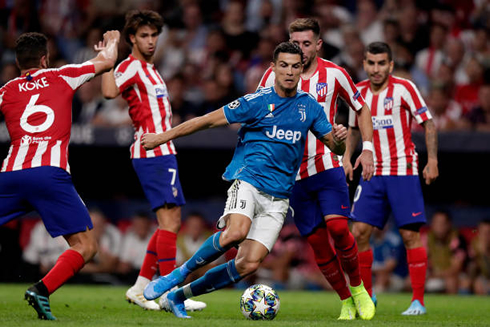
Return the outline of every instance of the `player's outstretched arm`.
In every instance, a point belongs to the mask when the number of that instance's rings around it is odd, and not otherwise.
[[[345,151],[345,142],[347,135],[347,129],[341,124],[333,124],[331,132],[322,137],[321,141],[334,153],[338,155],[343,155]]]
[[[120,37],[120,32],[116,30],[106,31],[103,36],[103,40],[96,45],[94,45],[94,49],[99,52],[96,57],[90,60],[94,65],[95,67],[95,74],[97,75],[107,71],[114,67],[117,59],[118,53],[118,45]]]
[[[223,107],[205,115],[194,118],[183,123],[163,133],[158,134],[148,133],[143,135],[141,143],[146,150],[149,150],[174,139],[194,133],[201,130],[213,128],[229,124],[225,116]]]
[[[427,146],[428,161],[423,171],[423,176],[427,185],[428,185],[435,181],[439,174],[438,167],[437,150],[438,146],[437,131],[432,119],[430,119],[424,123],[425,134],[426,148]]]
[[[351,161],[352,156],[361,138],[361,134],[358,128],[350,127],[348,129],[346,143],[346,150],[343,157],[343,165],[345,174],[350,181],[353,181],[353,167]]]

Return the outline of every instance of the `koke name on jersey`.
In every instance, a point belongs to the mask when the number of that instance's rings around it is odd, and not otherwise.
[[[272,139],[276,139],[281,140],[286,139],[284,140],[292,141],[293,144],[300,140],[302,135],[303,134],[299,131],[286,130],[286,131],[282,129],[278,129],[276,125],[274,125],[272,131],[273,132],[268,131],[268,130],[265,132],[266,136]]]
[[[29,81],[22,83],[18,83],[19,88],[19,92],[29,91],[41,89],[47,87],[49,87],[49,84],[45,77],[43,77],[39,79],[34,81]]]

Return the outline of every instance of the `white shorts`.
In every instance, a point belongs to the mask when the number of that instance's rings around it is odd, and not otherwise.
[[[270,252],[278,237],[284,222],[289,206],[289,199],[277,198],[259,190],[251,184],[241,180],[236,180],[228,190],[227,195],[228,195],[223,215],[219,219],[217,225],[218,230],[224,228],[226,224],[224,217],[229,214],[236,213],[244,215],[250,218],[252,222],[247,238],[259,242],[265,246]]]

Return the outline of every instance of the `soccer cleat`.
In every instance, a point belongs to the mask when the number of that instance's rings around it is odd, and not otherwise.
[[[357,310],[354,301],[352,297],[350,297],[342,301],[342,306],[340,315],[337,320],[355,320],[356,318]]]
[[[150,282],[145,288],[143,293],[145,298],[148,300],[153,300],[163,295],[163,294],[184,281],[185,277],[182,276],[178,267],[170,273],[165,276],[162,276]]]
[[[426,308],[421,304],[419,300],[414,300],[406,311],[402,312],[402,315],[423,315],[427,313]]]
[[[56,320],[56,318],[52,315],[49,302],[49,298],[44,296],[39,295],[36,291],[36,288],[32,287],[25,292],[25,299],[31,306],[35,309],[38,314],[38,319],[49,320]]]
[[[197,301],[190,299],[186,299],[184,302],[186,312],[187,311],[193,312],[196,311],[201,311],[207,307],[206,303],[201,301]],[[166,311],[167,312],[171,312],[171,309],[168,303],[167,298],[168,293],[165,293],[160,297],[159,304],[162,310]]]
[[[167,294],[166,300],[170,308],[172,313],[178,318],[191,318],[191,316],[188,316],[185,307],[184,301],[180,301],[176,299],[175,292],[176,291],[172,291]]]
[[[133,287],[129,288],[126,293],[126,300],[130,303],[136,304],[146,310],[153,310],[157,311],[160,310],[160,307],[156,302],[148,300],[143,296],[143,292],[142,290],[138,290],[134,285]]]
[[[361,318],[361,319],[366,320],[370,320],[374,317],[376,309],[374,304],[369,294],[364,287],[363,282],[359,286],[353,287],[351,285],[350,289],[356,306],[357,312]]]

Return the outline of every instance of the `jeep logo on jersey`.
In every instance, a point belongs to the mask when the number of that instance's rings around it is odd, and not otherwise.
[[[293,144],[300,140],[302,135],[301,132],[297,131],[278,129],[276,125],[274,125],[272,131],[273,132],[267,131],[265,132],[266,136],[272,139],[285,140],[292,141]]]
[[[240,105],[240,101],[238,100],[234,100],[234,101],[228,104],[229,109],[235,109],[239,107]]]
[[[157,98],[163,98],[167,93],[166,87],[163,85],[156,85],[155,88],[155,93]]]
[[[393,119],[391,115],[387,116],[374,116],[372,117],[373,125],[373,129],[377,130],[382,129],[386,129],[393,128]]]

